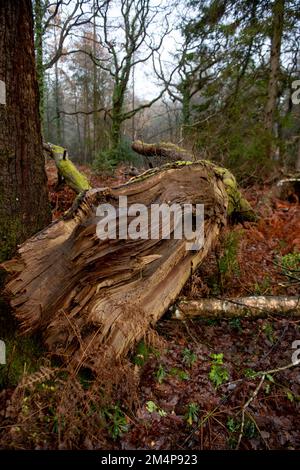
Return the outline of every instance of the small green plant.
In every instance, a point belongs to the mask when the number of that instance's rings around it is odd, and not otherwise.
[[[242,331],[241,320],[238,318],[233,318],[229,320],[229,326],[233,329],[238,330],[240,332]]]
[[[235,232],[231,232],[227,234],[223,243],[223,254],[218,260],[218,267],[221,285],[223,285],[226,279],[234,275],[239,275],[240,270],[239,269],[239,265],[237,256],[238,252],[238,247],[241,233],[236,231]]]
[[[286,255],[281,257],[281,260],[279,260],[279,263],[281,267],[282,273],[283,274],[289,278],[289,282],[292,282],[297,284],[300,283],[300,253],[290,253]]]
[[[254,285],[254,294],[257,295],[263,295],[267,294],[270,290],[271,286],[271,284],[269,276],[267,276],[261,281],[263,282],[257,283],[257,281]]]
[[[231,448],[235,448],[236,445],[238,441],[238,436],[240,432],[241,428],[241,421],[232,417],[227,420],[226,426],[230,434],[229,441],[228,441],[230,449]],[[243,430],[243,436],[246,438],[250,439],[256,436],[257,435],[257,431],[255,423],[250,419],[245,419]]]
[[[92,165],[93,170],[97,173],[102,173],[109,174],[113,173],[114,170],[117,164],[114,153],[109,150],[107,150],[99,153],[95,158]]]
[[[216,388],[226,382],[229,378],[229,373],[225,366],[223,364],[223,353],[218,353],[220,354],[211,354],[211,359],[212,359],[210,372],[209,373],[209,378],[212,382],[215,387]]]
[[[241,422],[231,417],[227,421],[227,429],[228,429],[230,433],[234,433],[239,431],[240,430]]]
[[[191,350],[187,348],[186,347],[183,351],[182,355],[183,357],[183,361],[188,367],[192,367],[193,365],[197,360],[197,355]]]
[[[238,441],[238,434],[240,430],[241,425],[240,421],[232,417],[229,417],[227,421],[226,426],[228,430],[229,434],[228,443],[228,447],[231,449],[235,449]]]
[[[274,332],[273,327],[270,323],[267,322],[263,324],[262,329],[262,330],[266,336],[269,341],[273,344],[275,340],[274,336]]]
[[[250,368],[246,368],[244,371],[244,373],[245,377],[250,378],[255,378],[257,374],[257,372]]]
[[[246,419],[245,421],[243,433],[243,436],[249,439],[251,439],[257,436],[258,432],[256,427],[255,422],[250,419]]]
[[[117,148],[113,148],[105,150],[99,153],[95,158],[93,165],[93,169],[97,172],[111,173],[120,162],[130,162],[135,163],[138,159],[137,155],[131,148],[130,142],[126,139],[122,139],[119,144]]]
[[[281,257],[281,264],[283,271],[284,274],[293,274],[291,273],[296,272],[300,273],[300,253],[290,253]]]
[[[220,319],[216,318],[208,318],[204,320],[206,325],[211,326],[218,326],[220,323]]]
[[[166,411],[165,411],[161,408],[154,402],[152,401],[148,401],[146,404],[146,408],[149,413],[153,413],[156,412],[162,417],[166,416],[167,415]]]
[[[177,368],[172,368],[170,371],[170,375],[175,376],[176,376],[181,380],[186,381],[190,379],[190,378],[189,374],[185,371],[181,369]]]
[[[189,403],[187,407],[187,411],[185,415],[185,418],[187,422],[191,427],[193,425],[191,424],[198,422],[198,420],[199,406],[195,403],[191,402],[193,403]]]
[[[276,383],[275,382],[273,376],[271,374],[267,374],[266,377],[266,381],[264,385],[264,390],[267,395],[270,393],[272,384]]]
[[[167,375],[167,373],[162,364],[160,364],[158,369],[155,373],[155,375],[156,379],[159,384],[162,384],[164,380]]]
[[[144,341],[141,341],[137,346],[135,356],[134,354],[133,360],[134,364],[138,365],[139,366],[143,366],[148,359],[151,352],[151,349],[146,345]]]
[[[103,413],[105,418],[107,422],[107,428],[109,433],[114,440],[118,438],[124,433],[128,431],[128,425],[126,417],[124,413],[120,408],[118,404],[112,406],[105,409]]]

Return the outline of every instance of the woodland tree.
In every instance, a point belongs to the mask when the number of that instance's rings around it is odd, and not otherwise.
[[[17,245],[49,223],[51,219],[50,208],[48,200],[39,114],[38,85],[36,78],[34,52],[32,6],[30,0],[1,0],[0,5],[0,79],[6,88],[6,92],[2,93],[2,101],[0,107],[0,259],[8,258],[14,251]]]

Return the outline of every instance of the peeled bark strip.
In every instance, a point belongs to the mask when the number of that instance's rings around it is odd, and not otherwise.
[[[44,143],[43,147],[45,151],[49,153],[54,160],[58,171],[59,176],[64,179],[67,185],[73,189],[76,193],[80,193],[84,191],[88,190],[92,188],[88,180],[85,175],[80,172],[69,158],[66,149],[60,146],[55,145],[48,143]]]
[[[83,194],[65,217],[57,221],[19,247],[18,259],[5,263],[4,267],[12,276],[6,286],[6,293],[24,332],[42,331],[46,344],[51,351],[96,369],[103,364],[103,354],[117,358],[125,355],[134,344],[142,338],[150,326],[155,324],[177,297],[183,286],[205,257],[218,237],[220,230],[226,223],[228,209],[233,202],[223,177],[211,163],[202,161],[191,164],[173,163],[139,176],[128,183],[114,188],[94,189]],[[201,250],[194,252],[186,250],[186,240],[163,239],[151,240],[99,240],[96,233],[96,207],[102,203],[109,203],[116,207],[120,196],[127,196],[129,208],[133,203],[144,203],[150,211],[151,203],[205,204],[205,243]],[[241,210],[240,198],[236,198],[239,206],[230,209]],[[160,227],[167,222],[163,220]]]
[[[221,299],[213,299],[209,298],[198,300],[182,300],[178,302],[172,314],[172,319],[201,318],[231,318],[235,317],[258,318],[262,318],[272,314],[282,316],[291,316],[300,317],[300,297],[272,296],[251,296],[225,300]]]

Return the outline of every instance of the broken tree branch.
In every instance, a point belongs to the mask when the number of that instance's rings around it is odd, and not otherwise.
[[[66,148],[49,143],[44,143],[43,146],[44,150],[48,153],[50,157],[54,159],[59,175],[65,180],[66,184],[72,188],[76,193],[80,193],[84,191],[88,190],[92,188],[88,180],[85,175],[80,172],[69,158]]]
[[[232,299],[213,299],[209,298],[198,300],[182,300],[177,303],[172,315],[173,319],[200,318],[220,318],[243,317],[265,317],[271,314],[282,316],[300,316],[300,297],[272,296],[253,296],[251,297],[244,297]]]

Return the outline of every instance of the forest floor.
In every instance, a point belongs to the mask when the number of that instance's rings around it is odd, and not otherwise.
[[[293,367],[277,372],[269,371],[292,363],[293,342],[300,339],[300,320],[271,316],[266,319],[243,319],[175,321],[167,314],[156,326],[157,346],[141,344],[132,357],[138,379],[137,400],[131,411],[121,402],[114,402],[106,413],[106,428],[101,430],[101,437],[82,439],[79,448],[196,450],[205,449],[300,449],[300,367]],[[239,224],[225,230],[218,244],[182,291],[182,296],[191,299],[206,297],[226,298],[253,295],[298,295],[300,290],[299,270],[300,262],[300,205],[297,200],[293,202],[280,201],[274,197],[270,185],[247,188],[244,193],[261,218],[258,223]],[[47,170],[54,220],[69,208],[75,196],[73,191],[65,187],[56,189],[56,168],[49,162]],[[96,177],[88,168],[82,167],[94,186],[101,187],[126,182],[125,167],[119,167],[114,177]],[[35,448],[54,448],[58,445],[55,437],[52,442],[39,443]],[[11,390],[2,393],[2,402],[12,394]],[[25,445],[16,439],[15,447],[21,448]],[[261,371],[266,371],[262,379]],[[248,406],[243,408],[248,399]]]

